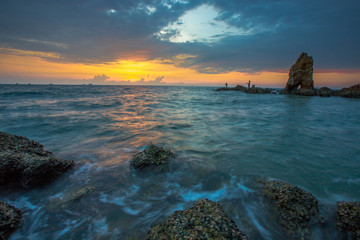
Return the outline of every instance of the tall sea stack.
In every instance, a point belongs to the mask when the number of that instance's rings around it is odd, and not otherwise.
[[[313,72],[313,59],[312,57],[307,55],[307,53],[303,52],[299,57],[296,62],[290,69],[288,82],[287,83],[285,89],[287,92],[291,92],[296,90],[300,85],[300,90],[306,91],[307,90],[313,91],[314,89]]]

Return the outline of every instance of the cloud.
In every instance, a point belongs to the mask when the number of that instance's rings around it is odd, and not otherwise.
[[[165,76],[164,75],[160,76],[153,76],[149,74],[146,76],[138,80],[115,80],[104,74],[100,75],[96,75],[92,78],[91,79],[87,79],[87,81],[91,83],[100,84],[104,83],[109,84],[107,83],[117,84],[122,85],[120,84],[129,85],[163,85],[167,83],[164,80]]]
[[[88,81],[93,82],[105,82],[109,81],[110,77],[104,74],[100,75],[99,73],[99,75],[95,75],[93,78],[89,79],[88,80]]]
[[[162,59],[168,63],[205,73],[212,74],[234,71],[244,72],[256,72],[265,70],[288,69],[302,51],[306,51],[315,58],[315,68],[330,69],[360,69],[360,37],[358,9],[360,8],[360,2],[356,0],[341,1],[329,0],[319,0],[306,4],[300,0],[279,0],[275,1],[261,0],[200,0],[196,1],[184,0],[110,0],[104,1],[90,0],[85,4],[71,0],[56,1],[52,0],[17,0],[1,0],[0,5],[0,47],[32,52],[42,52],[39,56],[50,61],[92,63],[104,63],[139,58],[146,60]],[[202,20],[195,15],[191,21],[195,29],[191,29],[187,19],[188,14],[207,6],[202,16],[208,17],[207,25],[201,28]],[[195,56],[183,60],[175,59],[180,55]],[[227,27],[226,31],[220,30]]]

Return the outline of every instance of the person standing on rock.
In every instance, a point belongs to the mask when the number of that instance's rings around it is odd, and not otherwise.
[[[251,81],[249,79],[248,86],[248,91],[250,89]]]
[[[227,81],[225,84],[226,88],[228,87]]]

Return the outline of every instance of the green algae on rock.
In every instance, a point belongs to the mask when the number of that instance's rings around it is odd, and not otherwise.
[[[21,211],[3,201],[0,201],[0,240],[4,240],[8,238],[20,225],[22,221],[22,218]]]
[[[131,166],[136,169],[143,168],[149,166],[167,166],[169,163],[169,159],[173,157],[174,155],[171,151],[163,148],[159,146],[153,144],[148,147],[142,152],[136,154],[131,161]]]
[[[337,225],[339,229],[347,232],[351,234],[352,234],[352,239],[360,239],[360,203],[358,202],[338,202],[337,205],[337,210],[338,220]]]
[[[176,211],[169,216],[165,223],[156,225],[157,226],[152,227],[147,236],[147,240],[183,239],[217,239],[221,240],[228,239],[236,239],[247,240],[247,237],[238,229],[233,220],[228,217],[220,205],[207,199],[201,199],[193,203],[193,207],[180,211]]]
[[[262,181],[265,187],[265,192],[266,196],[270,199],[272,204],[278,215],[279,219],[279,223],[285,228],[288,235],[293,239],[310,239],[310,222],[313,217],[319,219],[319,213],[318,202],[312,194],[301,189],[299,187],[274,180],[269,180],[267,181]]]
[[[43,145],[39,143],[23,137],[0,132],[0,184],[3,184],[13,182],[21,183],[25,186],[34,186],[42,184],[62,174],[70,169],[74,166],[74,162],[69,160],[65,160],[54,157],[52,153],[44,149]]]

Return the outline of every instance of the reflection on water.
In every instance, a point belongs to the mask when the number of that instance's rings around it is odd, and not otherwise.
[[[54,182],[42,188],[26,190],[1,188],[1,198],[22,209],[25,214],[24,225],[13,235],[11,239],[121,239],[127,237],[143,238],[151,226],[163,220],[174,211],[190,207],[193,201],[203,198],[220,201],[225,210],[251,239],[284,239],[284,233],[274,220],[272,211],[263,195],[257,179],[263,177],[276,178],[301,187],[315,195],[320,200],[322,212],[329,220],[329,224],[322,228],[313,228],[314,239],[336,239],[334,208],[337,200],[360,200],[360,144],[360,101],[355,99],[307,97],[276,95],[248,95],[237,92],[215,92],[213,88],[201,87],[74,86],[10,86],[2,85],[0,91],[0,131],[22,135],[40,142],[60,157],[75,160],[77,167]],[[174,150],[176,157],[167,173],[155,170],[134,171],[129,168],[129,161],[135,153],[144,150],[149,143],[155,143]],[[95,190],[65,209],[58,207],[54,203],[76,189],[88,186],[95,186]]]

